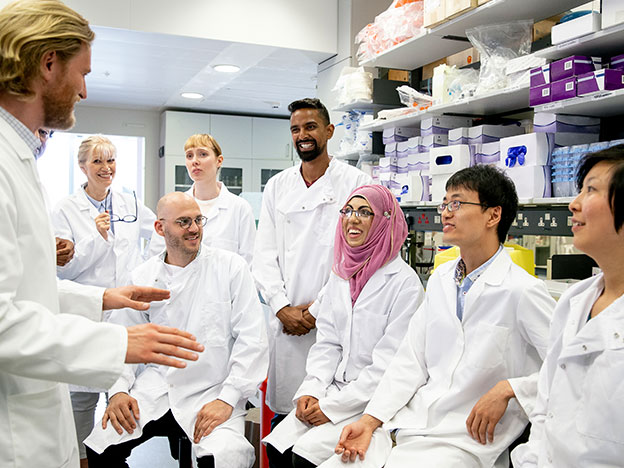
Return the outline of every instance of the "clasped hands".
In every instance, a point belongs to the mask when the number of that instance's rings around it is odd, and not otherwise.
[[[308,303],[308,304],[296,306],[286,306],[279,310],[276,315],[283,325],[283,332],[288,335],[299,336],[309,333],[315,326],[316,319],[310,314],[308,309],[312,303]]]
[[[318,426],[326,423],[330,421],[328,417],[324,414],[319,405],[318,399],[308,395],[304,395],[298,399],[295,415],[299,420],[313,426]]]

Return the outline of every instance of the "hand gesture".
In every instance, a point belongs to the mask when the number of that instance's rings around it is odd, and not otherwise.
[[[137,310],[146,310],[150,308],[148,302],[165,300],[170,297],[169,291],[150,287],[130,285],[116,288],[110,288],[105,290],[103,296],[103,310],[130,308]]]
[[[139,418],[139,409],[137,400],[126,393],[121,392],[113,395],[110,399],[102,420],[102,428],[106,429],[108,420],[120,436],[123,432],[122,428],[126,430],[131,435],[136,427],[136,422]]]
[[[484,445],[489,441],[493,443],[494,437],[494,430],[496,425],[505,413],[509,400],[515,395],[511,386],[507,380],[504,380],[499,382],[482,397],[478,401],[473,408],[466,422],[467,429],[472,438]]]
[[[95,219],[96,229],[105,240],[109,239],[107,233],[110,228],[110,216],[107,210],[99,214]]]
[[[286,306],[279,310],[276,315],[283,325],[283,332],[288,335],[300,336],[309,333],[309,331],[315,327],[315,319],[307,310],[310,304],[295,306]]]
[[[370,444],[374,430],[382,424],[381,421],[365,413],[359,420],[346,426],[343,430],[339,441],[335,449],[335,453],[342,454],[341,458],[343,462],[355,462],[359,455],[360,460],[364,460],[366,452]]]
[[[200,352],[204,351],[204,346],[197,342],[194,336],[187,332],[173,328],[151,323],[127,327],[128,341],[125,363],[154,363],[179,368],[186,368],[186,363],[172,357],[195,361],[199,356],[194,352],[185,351],[183,348],[194,351]]]
[[[73,257],[74,253],[74,243],[69,240],[56,237],[56,260],[57,266],[63,266],[67,264]]]
[[[232,415],[233,407],[225,402],[217,399],[210,402],[204,405],[198,414],[195,425],[194,434],[194,443],[198,444],[202,438],[208,435],[218,426],[227,420]]]

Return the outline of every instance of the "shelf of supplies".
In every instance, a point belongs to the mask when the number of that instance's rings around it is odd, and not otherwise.
[[[541,105],[534,108],[535,112],[545,112],[602,117],[607,117],[624,114],[624,89],[600,92],[591,95],[564,100]]]
[[[476,117],[486,115],[501,114],[525,108],[528,108],[529,94],[529,87],[522,87],[499,91],[447,104],[433,106],[423,111],[412,113],[407,115],[385,120],[376,120],[369,124],[360,126],[360,130],[379,131],[384,130],[382,129],[402,126],[407,127],[413,127],[419,125],[422,120],[431,117],[446,114],[454,114],[472,116]]]
[[[370,66],[411,70],[417,68],[468,48],[471,43],[460,40],[452,39],[448,37],[464,38],[466,29],[482,25],[525,19],[541,20],[583,4],[588,0],[492,0],[479,7],[431,29],[423,34],[403,42],[379,54],[373,59],[361,63],[362,66]]]
[[[583,55],[608,57],[624,53],[624,24],[618,24],[603,30],[602,30],[535,52],[534,55],[552,60],[564,58],[573,55]]]
[[[377,111],[383,109],[387,109],[392,108],[397,106],[395,105],[391,105],[377,104],[370,101],[362,100],[358,100],[332,109],[332,111],[340,112],[359,111]]]

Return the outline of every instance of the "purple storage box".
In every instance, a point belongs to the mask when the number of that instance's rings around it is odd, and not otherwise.
[[[624,55],[619,55],[611,57],[609,64],[610,69],[617,69],[624,70]]]
[[[577,77],[573,76],[568,78],[551,83],[551,98],[553,102],[572,98],[576,97],[577,93],[576,88],[576,83]]]
[[[614,90],[624,88],[624,71],[617,69],[604,69],[588,73],[578,77],[577,80],[577,94],[580,96],[590,94],[599,91]]]
[[[596,67],[597,61],[591,57],[574,55],[570,57],[553,62],[550,65],[550,73],[551,83],[571,77],[576,76],[595,71],[595,70],[600,68],[600,66]]]
[[[530,70],[530,86],[533,87],[542,86],[550,83],[550,64],[546,64],[541,67],[535,68]]]
[[[533,87],[530,88],[529,101],[530,106],[535,106],[548,103],[552,101],[551,92],[551,85],[549,84]]]

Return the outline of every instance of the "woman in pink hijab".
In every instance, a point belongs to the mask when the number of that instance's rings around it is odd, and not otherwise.
[[[354,190],[338,214],[341,218],[336,230],[333,269],[329,280],[310,310],[316,316],[317,338],[309,353],[306,367],[307,375],[294,397],[296,408],[264,439],[268,451],[276,450],[283,454],[292,449],[293,466],[297,468],[317,466],[332,456],[343,427],[361,416],[385,369],[396,352],[407,328],[410,319],[424,298],[422,284],[413,269],[401,259],[399,253],[407,235],[407,227],[403,213],[391,192],[381,185],[366,185]]]

